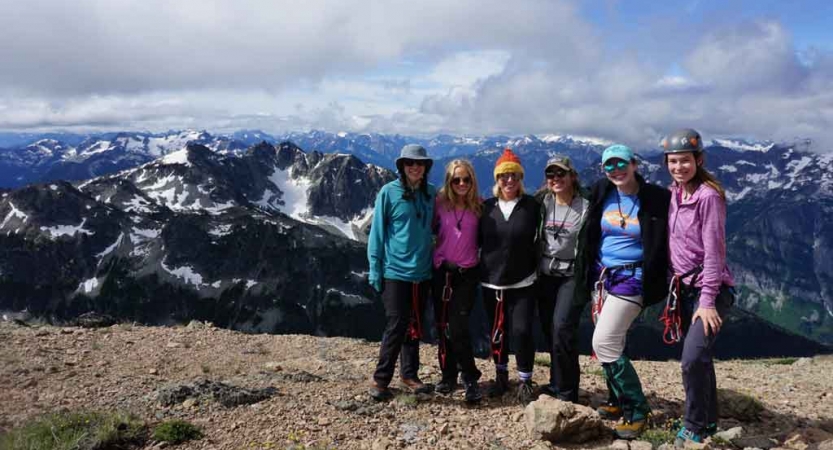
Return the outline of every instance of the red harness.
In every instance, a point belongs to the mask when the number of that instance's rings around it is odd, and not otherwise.
[[[664,325],[664,329],[662,337],[664,343],[670,345],[680,342],[682,338],[682,316],[679,303],[684,279],[692,276],[691,284],[693,285],[697,276],[702,270],[702,266],[698,266],[682,275],[674,274],[671,279],[664,309],[659,319]]]
[[[451,283],[452,279],[452,272],[446,271],[445,277],[446,279],[445,285],[443,288],[441,300],[442,300],[442,305],[438,324],[439,344],[439,354],[440,364],[442,369],[446,368],[447,349],[449,337],[448,324],[448,310],[453,291]]]
[[[505,335],[504,324],[505,321],[503,304],[504,290],[497,290],[495,296],[496,296],[495,317],[492,329],[491,350],[493,355],[497,357],[499,362],[504,350],[504,333]]]
[[[421,332],[422,328],[420,318],[420,308],[419,287],[419,283],[412,283],[412,315],[407,334],[409,339],[419,341],[421,338]]]

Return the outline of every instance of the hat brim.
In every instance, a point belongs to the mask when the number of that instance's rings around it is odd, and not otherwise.
[[[560,163],[551,163],[545,167],[545,171],[550,168],[553,167],[558,167],[565,170],[569,172],[573,172],[572,168]]]
[[[402,161],[407,160],[418,160],[429,161],[433,162],[433,158],[426,156],[400,156],[395,160],[395,164],[398,166]]]
[[[629,162],[633,159],[633,156],[626,155],[620,154],[613,154],[602,160],[602,164],[604,164],[613,159],[620,159]]]

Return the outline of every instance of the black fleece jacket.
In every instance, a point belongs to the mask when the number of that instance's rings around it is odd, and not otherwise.
[[[640,208],[637,215],[640,226],[643,249],[643,305],[647,307],[664,299],[667,294],[668,286],[669,255],[667,226],[671,194],[667,188],[647,183],[640,175],[635,174],[639,185],[638,198],[640,202]],[[601,244],[601,222],[604,201],[608,194],[616,188],[614,184],[605,178],[592,185],[590,196],[590,204],[587,217],[579,236],[578,246],[579,250],[576,263],[576,280],[575,303],[582,306],[591,301],[591,291],[596,280],[591,278],[593,266],[596,262]]]
[[[479,226],[479,241],[481,248],[481,281],[494,285],[503,286],[515,284],[523,280],[537,270],[539,254],[538,233],[542,216],[540,204],[531,195],[522,195],[507,221],[499,207],[497,198],[485,199]]]

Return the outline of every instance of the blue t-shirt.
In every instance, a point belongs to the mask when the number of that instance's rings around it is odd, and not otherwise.
[[[602,242],[599,253],[598,258],[602,265],[606,267],[625,265],[642,261],[643,257],[643,249],[640,225],[638,219],[638,213],[640,206],[637,195],[624,195],[614,190],[605,198],[601,224],[601,236]],[[642,280],[642,270],[640,266],[634,275],[638,280]]]

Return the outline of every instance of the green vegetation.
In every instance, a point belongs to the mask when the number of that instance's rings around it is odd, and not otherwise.
[[[126,447],[132,444],[139,444],[145,439],[145,427],[141,421],[130,415],[119,413],[85,412],[66,412],[47,415],[11,431],[0,438],[0,450],[92,450],[96,449]]]
[[[586,375],[593,375],[599,377],[604,378],[604,372],[602,368],[598,367],[596,368],[592,368],[585,371]]]
[[[795,298],[790,298],[781,309],[776,309],[777,299],[771,296],[764,295],[745,286],[738,286],[738,299],[744,299],[752,295],[758,296],[759,300],[750,310],[761,317],[784,328],[793,332],[821,342],[828,342],[833,334],[833,322],[822,305]],[[801,318],[818,317],[818,322],[810,323]]]
[[[795,357],[783,357],[781,358],[774,358],[752,359],[738,360],[743,364],[762,364],[766,366],[781,365],[791,365],[799,359]]]
[[[674,431],[661,428],[649,428],[637,439],[649,442],[656,448],[664,444],[670,444],[674,441],[676,434]]]
[[[408,394],[401,394],[396,397],[396,402],[403,406],[412,407],[412,408],[417,406],[419,401],[416,395]]]
[[[163,422],[154,429],[153,436],[154,440],[167,442],[173,444],[177,444],[191,440],[200,439],[203,435],[202,431],[196,426],[184,420],[175,419]]]
[[[536,355],[534,361],[534,365],[544,367],[550,367],[551,361],[550,356],[548,355]]]

